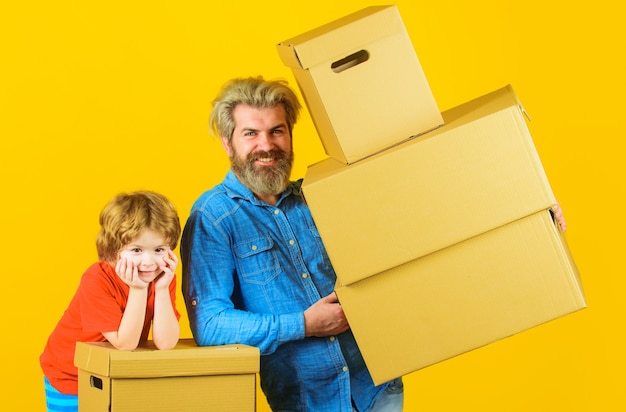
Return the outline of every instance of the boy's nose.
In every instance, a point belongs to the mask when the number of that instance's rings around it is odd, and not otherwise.
[[[144,256],[144,257],[141,262],[141,266],[145,267],[146,268],[155,268],[159,266],[161,264],[162,260],[160,257],[156,256]]]

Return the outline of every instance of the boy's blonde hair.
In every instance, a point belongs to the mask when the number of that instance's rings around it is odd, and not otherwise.
[[[181,231],[180,221],[176,210],[172,203],[164,196],[158,193],[149,191],[139,191],[130,193],[121,193],[114,197],[102,210],[99,221],[101,228],[97,236],[96,244],[99,259],[112,263],[117,261],[119,252],[134,239],[145,229],[150,229],[163,237],[172,250],[176,247]]]
[[[213,108],[209,119],[210,131],[218,137],[226,137],[230,143],[235,126],[232,112],[238,104],[242,104],[257,108],[270,108],[282,104],[286,113],[286,118],[290,134],[298,118],[301,106],[295,93],[288,85],[286,81],[278,80],[266,80],[260,76],[254,77],[232,79],[223,86],[218,96],[213,102]]]

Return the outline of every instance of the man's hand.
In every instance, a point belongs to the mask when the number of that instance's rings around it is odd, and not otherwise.
[[[349,329],[348,323],[341,306],[335,293],[333,293],[321,299],[308,308],[304,313],[305,321],[305,336],[315,336],[319,337],[335,335],[343,332]]]
[[[561,209],[559,205],[555,204],[552,208],[553,212],[554,212],[553,217],[556,222],[560,228],[561,232],[565,232],[567,228],[566,222]]]

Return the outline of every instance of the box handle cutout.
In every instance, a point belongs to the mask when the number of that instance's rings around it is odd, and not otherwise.
[[[340,73],[352,67],[356,66],[369,60],[370,55],[368,51],[364,50],[361,50],[337,61],[331,64],[331,70],[336,73]]]
[[[103,387],[102,379],[99,378],[92,375],[90,377],[90,386],[98,389],[102,391]]]

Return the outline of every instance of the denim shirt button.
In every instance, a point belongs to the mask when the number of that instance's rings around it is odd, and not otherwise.
[[[345,372],[349,371],[348,370],[348,368],[349,367],[345,366],[341,369]]]
[[[334,342],[336,338],[334,337],[336,336],[330,336],[329,340],[332,342]]]
[[[289,239],[289,244],[293,246],[295,243],[295,242],[292,238],[290,241]]]
[[[305,279],[309,276],[308,275],[307,273],[303,273],[302,276],[303,279]]]
[[[274,212],[275,216],[276,215],[280,214],[280,210],[276,209]]]

